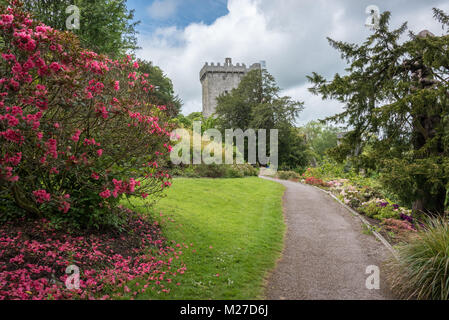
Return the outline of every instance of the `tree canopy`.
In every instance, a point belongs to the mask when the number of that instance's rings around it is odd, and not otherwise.
[[[157,105],[165,105],[167,108],[169,114],[174,117],[178,115],[180,111],[182,104],[181,100],[174,92],[173,84],[170,78],[166,76],[160,67],[154,65],[150,62],[143,60],[138,60],[141,72],[148,73],[151,84],[155,87],[154,93],[150,102]]]
[[[137,49],[136,27],[141,21],[133,21],[134,17],[134,10],[128,10],[126,4],[127,0],[116,0],[112,1],[106,0],[27,0],[23,2],[24,9],[32,13],[34,18],[58,30],[67,30],[66,25],[66,20],[71,15],[66,13],[66,8],[71,5],[76,5],[80,10],[80,28],[71,30],[77,35],[83,47],[91,49],[100,54],[106,54],[110,57],[115,58]]]
[[[216,113],[221,129],[241,129],[244,131],[248,129],[266,129],[267,133],[271,129],[278,129],[279,135],[279,164],[283,167],[295,168],[307,165],[307,161],[304,155],[305,145],[304,139],[298,132],[294,126],[300,112],[303,108],[303,103],[295,100],[287,96],[280,96],[281,89],[278,87],[274,78],[266,69],[260,70],[252,70],[242,79],[238,87],[227,94],[220,95],[217,99],[217,106]],[[269,141],[267,141],[267,150],[269,150]]]
[[[326,155],[327,151],[337,146],[338,138],[338,133],[342,132],[339,128],[332,126],[328,126],[317,121],[311,121],[301,128],[301,130],[305,135],[308,143],[312,152],[312,156],[319,161],[323,159]]]

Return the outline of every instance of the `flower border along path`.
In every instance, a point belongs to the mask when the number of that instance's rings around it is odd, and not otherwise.
[[[398,258],[398,254],[397,252],[393,247],[380,233],[376,231],[373,227],[363,216],[353,209],[344,203],[339,199],[331,192],[320,188],[316,186],[310,185],[313,187],[327,194],[335,200],[349,211],[355,216],[359,218],[367,227],[380,242],[385,245],[385,246],[392,254],[396,259]]]

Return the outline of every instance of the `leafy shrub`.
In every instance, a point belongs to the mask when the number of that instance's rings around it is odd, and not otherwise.
[[[242,178],[245,176],[245,172],[243,172],[243,170],[236,166],[237,167],[231,166],[230,165],[227,169],[226,174],[225,172],[226,177],[233,178]]]
[[[204,177],[215,178],[223,177],[225,176],[227,171],[227,167],[224,165],[218,165],[214,163],[208,165],[206,164],[195,165],[194,168],[195,173],[200,177]]]
[[[238,168],[242,171],[244,176],[258,176],[259,174],[259,169],[250,164],[246,163],[247,164],[235,164],[231,167],[236,168]]]
[[[375,218],[382,221],[382,220],[387,219],[398,219],[400,218],[400,214],[397,210],[396,212],[391,205],[389,205],[385,207],[381,207],[379,214],[375,215],[374,218]]]
[[[378,202],[370,202],[359,208],[360,212],[364,214],[368,217],[372,218],[379,213],[379,209],[380,209],[377,203]]]
[[[364,204],[358,209],[367,216],[378,220],[391,219],[401,219],[401,214],[396,206],[392,205],[388,202],[377,199],[374,199]]]
[[[205,177],[214,178],[240,178],[248,176],[258,176],[258,169],[249,164],[220,165],[214,164],[207,165],[205,164],[181,167],[176,167],[171,171],[172,175],[195,178]]]
[[[403,244],[398,247],[399,260],[392,260],[389,264],[389,276],[393,289],[397,292],[400,297],[408,299],[412,298],[421,299],[449,300],[449,227],[447,219],[434,219],[428,221],[427,226],[418,232],[416,237],[412,238],[407,244]]]
[[[139,65],[128,56],[119,62],[81,48],[78,39],[72,33],[60,32],[33,20],[17,6],[13,4],[9,7],[1,6],[0,35],[4,42],[0,59],[1,77],[0,84],[0,196],[10,200],[9,207],[14,206],[21,208],[31,217],[54,215],[82,224],[101,223],[104,217],[116,207],[121,197],[133,195],[156,198],[162,189],[170,185],[170,176],[162,169],[168,152],[172,149],[169,143],[169,128],[165,108],[146,104],[153,93],[147,75],[139,71]]]
[[[278,171],[277,176],[280,179],[285,180],[296,179],[300,179],[300,175],[294,171]]]
[[[337,178],[348,178],[350,174],[344,169],[344,165],[328,159],[325,159],[319,167],[311,167],[307,168],[303,174],[303,178],[312,177],[318,178],[324,180],[329,180]]]

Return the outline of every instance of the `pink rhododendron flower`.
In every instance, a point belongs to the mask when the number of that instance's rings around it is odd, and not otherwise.
[[[59,174],[59,170],[56,169],[58,168],[52,167],[50,171],[51,174]]]
[[[105,199],[109,198],[111,195],[111,193],[109,189],[107,189],[105,190],[99,194],[100,196],[101,197]]]
[[[10,14],[2,14],[1,16],[1,20],[3,23],[4,24],[11,24],[14,18],[14,16]]]
[[[61,69],[61,65],[60,64],[56,62],[52,62],[49,67],[49,68],[55,72],[59,71]]]
[[[37,203],[42,203],[50,201],[51,197],[51,196],[46,190],[42,189],[43,190],[39,190],[33,191],[33,195],[35,196],[35,199]]]
[[[68,201],[63,201],[58,208],[58,210],[64,212],[62,213],[67,213],[69,211],[70,207],[70,203],[66,202]]]
[[[77,129],[75,133],[71,138],[71,140],[75,141],[73,142],[78,142],[79,140],[79,138],[81,134],[81,130]]]

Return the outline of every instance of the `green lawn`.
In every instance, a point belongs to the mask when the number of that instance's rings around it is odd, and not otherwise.
[[[170,240],[187,244],[189,248],[183,248],[182,258],[187,267],[186,273],[178,277],[175,282],[179,281],[181,285],[170,284],[171,293],[157,295],[154,291],[139,295],[139,299],[263,299],[265,279],[269,271],[273,269],[282,249],[285,226],[282,211],[282,198],[284,187],[280,184],[254,177],[235,179],[175,179],[172,187],[167,190],[167,196],[158,203],[155,209],[157,219],[161,222],[165,236]],[[136,204],[143,200],[135,200]],[[168,221],[170,217],[174,222]]]

